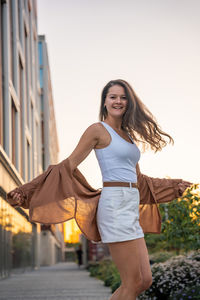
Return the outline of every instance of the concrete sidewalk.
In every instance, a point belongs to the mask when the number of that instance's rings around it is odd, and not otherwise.
[[[10,278],[0,281],[0,299],[3,300],[48,300],[52,299],[53,300],[107,300],[111,297],[111,292],[110,288],[104,286],[102,281],[89,276],[89,272],[83,269],[79,269],[75,263],[68,262],[70,263],[60,263],[50,267],[42,267],[38,270],[34,271],[26,272],[22,274],[12,275]]]

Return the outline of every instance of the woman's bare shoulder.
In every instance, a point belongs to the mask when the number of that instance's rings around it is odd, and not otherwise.
[[[104,127],[101,122],[97,122],[92,124],[86,129],[86,131],[94,136],[98,136],[97,137],[102,134],[103,130],[104,132]]]

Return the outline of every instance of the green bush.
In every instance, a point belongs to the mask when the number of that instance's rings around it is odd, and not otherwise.
[[[200,299],[200,286],[199,286],[193,285],[195,286],[192,286],[185,291],[184,292],[182,291],[176,294],[175,294],[168,299],[170,300],[186,300],[190,299],[194,300],[196,299]]]
[[[172,252],[168,252],[164,251],[166,252],[157,252],[151,255],[150,256],[150,261],[153,263],[158,263],[167,261],[169,259],[174,256],[174,253]]]
[[[200,285],[200,262],[192,259],[188,257],[179,256],[170,259],[164,263],[154,264],[152,268],[153,284],[149,289],[139,296],[139,299],[145,300],[156,299],[160,300],[160,299],[164,300],[171,299],[179,299],[175,296],[186,293],[188,286],[196,286]],[[194,299],[192,298],[186,298],[189,299]]]
[[[98,277],[99,264],[97,263],[95,264],[89,265],[88,270],[90,272],[90,276],[93,277]]]
[[[162,220],[162,231],[160,235],[145,234],[145,239],[149,252],[152,253],[165,250],[168,251],[176,251],[176,254],[186,253],[191,250],[196,250],[200,248],[200,197],[199,186],[196,184],[194,184],[183,193],[182,197],[175,200],[169,203],[159,204]]]
[[[200,249],[198,251],[191,253],[187,256],[178,256],[171,258],[163,263],[155,263],[152,267],[153,284],[150,288],[138,297],[138,299],[143,300],[171,300],[200,299]],[[116,268],[115,264],[109,260],[106,260],[89,265],[90,276],[94,276],[104,281],[104,284],[111,287],[112,293],[120,286],[121,282],[119,273]],[[160,260],[165,259],[173,253],[164,253],[157,254],[157,259]]]
[[[121,282],[119,273],[114,263],[110,260],[103,260],[103,261],[92,264],[89,265],[88,270],[90,272],[90,276],[93,276],[98,278],[104,281],[104,285],[106,286],[110,286],[113,293],[119,286],[120,286]]]
[[[187,252],[190,250],[196,250],[200,248],[200,194],[198,189],[198,185],[194,185],[185,191],[182,197],[177,199],[173,201],[168,204],[166,213],[167,217],[162,227],[162,232],[167,240],[166,249],[168,250],[175,249],[178,255],[181,249]]]
[[[200,248],[198,251],[194,252],[193,252],[190,254],[188,256],[189,259],[195,260],[200,262]]]

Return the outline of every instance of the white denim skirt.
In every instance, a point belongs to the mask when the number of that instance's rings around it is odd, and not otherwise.
[[[101,242],[104,243],[118,242],[136,239],[144,237],[143,231],[139,223],[139,205],[140,197],[138,188],[128,187],[103,187],[100,197],[98,205],[97,214],[97,224],[98,228],[101,238]]]

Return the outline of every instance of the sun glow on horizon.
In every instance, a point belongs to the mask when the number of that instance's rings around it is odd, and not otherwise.
[[[80,236],[81,232],[75,220],[76,219],[72,219],[64,223],[64,242],[69,243],[78,243],[80,239]]]

